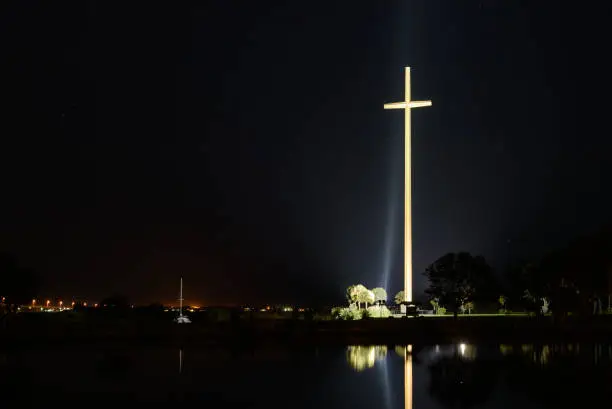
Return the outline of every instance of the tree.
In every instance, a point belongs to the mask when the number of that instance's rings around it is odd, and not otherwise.
[[[359,304],[364,303],[366,308],[367,308],[368,304],[373,304],[375,301],[375,296],[373,292],[362,286],[364,288],[360,288],[358,294],[358,300]]]
[[[349,306],[353,304],[357,305],[358,309],[361,308],[361,304],[365,303],[367,308],[367,303],[374,303],[375,295],[362,284],[355,284],[357,285],[352,285],[347,288],[347,298],[349,302]]]
[[[358,304],[357,303],[357,285],[351,285],[347,288],[346,293],[346,297],[349,304],[349,306]]]
[[[387,299],[387,293],[385,289],[380,287],[379,287],[372,289],[372,291],[374,295],[374,302],[378,304],[386,303]]]
[[[399,305],[400,304],[403,302],[404,302],[404,290],[397,292],[394,298],[394,302]]]
[[[440,309],[439,299],[438,297],[434,297],[430,300],[430,304],[431,304],[433,308],[434,314],[437,314],[438,312],[439,307]]]
[[[502,313],[506,313],[506,311],[507,297],[503,295],[500,295],[498,299],[498,301],[500,305],[500,312]]]
[[[545,298],[550,302],[550,308],[553,314],[564,316],[571,312],[581,312],[587,314],[599,311],[602,300],[608,297],[612,291],[612,254],[610,250],[612,246],[612,229],[607,228],[593,234],[579,238],[565,246],[549,253],[535,260],[514,267],[509,278],[514,290],[511,299],[524,299],[527,309],[534,310],[538,315]],[[528,291],[529,297],[520,297]]]
[[[430,296],[439,298],[441,304],[445,305],[453,312],[456,317],[460,307],[472,300],[478,288],[485,288],[487,279],[492,281],[492,270],[483,257],[479,256],[475,257],[465,251],[458,253],[448,253],[429,266],[424,273],[427,277],[429,281],[429,287],[426,291]]]
[[[508,280],[510,287],[511,299],[520,301],[524,310],[533,312],[539,314],[540,309],[539,304],[541,299],[551,293],[548,283],[549,279],[543,273],[544,271],[538,263],[532,262],[520,262],[510,268],[508,272]]]

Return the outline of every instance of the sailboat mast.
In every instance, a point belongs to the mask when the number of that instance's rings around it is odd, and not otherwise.
[[[180,297],[179,299],[180,303],[179,312],[179,316],[182,316],[183,297],[183,279],[181,276],[180,283]]]

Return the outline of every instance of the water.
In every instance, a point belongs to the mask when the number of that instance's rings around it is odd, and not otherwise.
[[[266,408],[374,408],[378,409],[513,408],[608,407],[612,394],[612,345],[522,345],[480,346],[460,344],[422,347],[414,346],[376,346],[326,347],[302,349],[276,348],[249,350],[204,349],[192,348],[183,350],[154,347],[58,347],[0,352],[0,407],[54,406],[60,401],[64,407],[74,404],[91,406],[132,403],[181,402],[188,404],[213,404],[217,407]]]

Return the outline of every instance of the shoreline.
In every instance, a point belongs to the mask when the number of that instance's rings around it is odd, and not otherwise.
[[[21,347],[36,345],[114,344],[137,345],[153,344],[173,346],[208,346],[249,347],[261,345],[294,345],[298,346],[351,345],[380,345],[478,343],[494,344],[515,343],[549,343],[592,342],[603,343],[612,341],[612,315],[586,318],[570,317],[561,322],[548,317],[449,317],[432,319],[422,318],[411,318],[376,320],[344,321],[265,320],[210,323],[175,324],[162,321],[143,321],[135,319],[115,319],[111,317],[85,319],[78,322],[57,322],[53,319],[37,319],[30,322],[9,322],[5,328],[0,329],[0,346]]]

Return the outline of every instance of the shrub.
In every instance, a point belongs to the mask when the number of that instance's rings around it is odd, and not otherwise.
[[[357,320],[362,318],[362,313],[359,309],[348,307],[350,308],[342,307],[334,307],[331,312],[333,319],[344,320]]]
[[[437,310],[437,315],[445,315],[446,313],[446,308],[444,307],[439,307]]]
[[[371,306],[367,308],[367,314],[372,318],[387,318],[391,316],[391,313],[389,309],[385,306]]]

